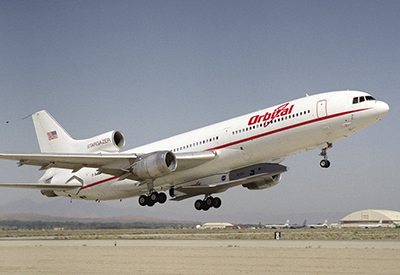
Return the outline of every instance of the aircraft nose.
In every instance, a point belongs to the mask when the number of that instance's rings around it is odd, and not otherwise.
[[[377,120],[379,120],[381,119],[388,113],[389,109],[389,105],[386,103],[382,101],[377,101],[376,104],[375,108],[377,116]]]

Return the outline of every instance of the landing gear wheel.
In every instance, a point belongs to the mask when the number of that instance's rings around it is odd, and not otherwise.
[[[209,208],[213,206],[214,205],[214,201],[213,197],[209,196],[211,197],[209,197],[204,201],[205,203]]]
[[[220,198],[216,197],[215,196],[214,201],[213,207],[215,208],[219,208],[222,204],[222,202]]]
[[[149,199],[154,202],[154,203],[158,201],[158,195],[160,195],[156,192],[152,192],[149,196]]]
[[[207,204],[207,199],[206,201],[202,201],[202,210],[207,211],[208,211],[211,206]]]
[[[148,197],[145,195],[141,195],[138,200],[140,205],[142,206],[146,206],[147,204]]]
[[[158,193],[154,191],[155,192],[150,193],[150,194],[147,198],[147,205],[151,207],[154,206],[155,202],[156,204],[158,200]]]
[[[158,202],[161,204],[165,203],[167,199],[167,195],[163,192],[159,193],[158,194]]]
[[[165,203],[167,199],[167,195],[163,192],[159,193],[155,191],[152,191],[148,196],[144,195],[141,195],[138,200],[140,205],[143,206],[149,206],[149,207],[153,206],[157,202],[161,204]]]
[[[199,199],[200,200],[196,200],[194,205],[196,210],[202,210],[202,205],[203,201]]]
[[[219,208],[220,207],[222,203],[221,199],[217,197],[215,198],[209,196],[202,200],[196,200],[194,205],[196,210],[202,210],[206,211],[213,207],[215,208]]]
[[[323,160],[320,161],[320,166],[323,168],[328,168],[330,165],[330,163],[328,159],[327,151],[328,149],[333,147],[333,144],[331,143],[326,142],[326,143],[320,145],[321,151],[321,153],[319,155],[323,157]]]
[[[330,161],[328,160],[321,160],[320,162],[320,166],[323,168],[328,168],[330,165]]]

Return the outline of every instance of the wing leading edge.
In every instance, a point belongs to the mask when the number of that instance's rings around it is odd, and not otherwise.
[[[0,159],[5,159],[18,161],[18,166],[27,165],[40,166],[39,170],[45,170],[51,168],[71,169],[75,172],[85,167],[98,168],[99,172],[108,174],[119,177],[122,179],[143,180],[139,176],[132,173],[132,168],[140,162],[150,156],[159,153],[157,152],[153,152],[148,154],[121,153],[117,154],[100,153],[94,154],[74,154],[52,153],[28,154],[20,154],[4,153],[0,154]],[[176,170],[180,171],[193,168],[212,160],[216,157],[216,153],[213,151],[198,152],[180,153],[176,155],[169,151],[164,151],[173,155],[177,162]]]
[[[82,184],[75,183],[61,184],[54,184],[34,183],[2,183],[1,185],[0,183],[0,187],[18,188],[27,189],[33,189],[46,190],[61,191],[70,190],[80,188],[82,187]]]

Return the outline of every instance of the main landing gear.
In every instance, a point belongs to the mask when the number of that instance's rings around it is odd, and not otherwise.
[[[327,153],[327,149],[328,149],[333,147],[332,143],[326,143],[325,142],[324,147],[321,148],[321,153],[319,155],[324,157],[324,159],[320,161],[320,166],[323,168],[328,168],[330,165],[330,161],[328,159]]]
[[[166,194],[163,192],[157,193],[159,192],[153,191],[148,196],[146,195],[141,195],[138,200],[140,205],[142,206],[146,206],[146,205],[150,207],[154,205],[154,204],[158,202],[158,203],[162,204],[166,202],[167,198]]]
[[[206,211],[210,209],[211,207],[218,208],[220,207],[222,203],[221,199],[217,197],[213,198],[212,196],[207,196],[203,199],[205,200],[196,200],[195,204],[194,205],[197,210],[202,210]]]

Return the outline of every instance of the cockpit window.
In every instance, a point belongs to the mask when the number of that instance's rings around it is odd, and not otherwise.
[[[374,97],[370,96],[366,96],[366,100],[368,101],[372,100],[376,100]]]
[[[376,100],[374,97],[370,96],[362,96],[360,97],[354,97],[353,100],[353,104],[355,104],[363,102],[367,100],[367,101]]]

